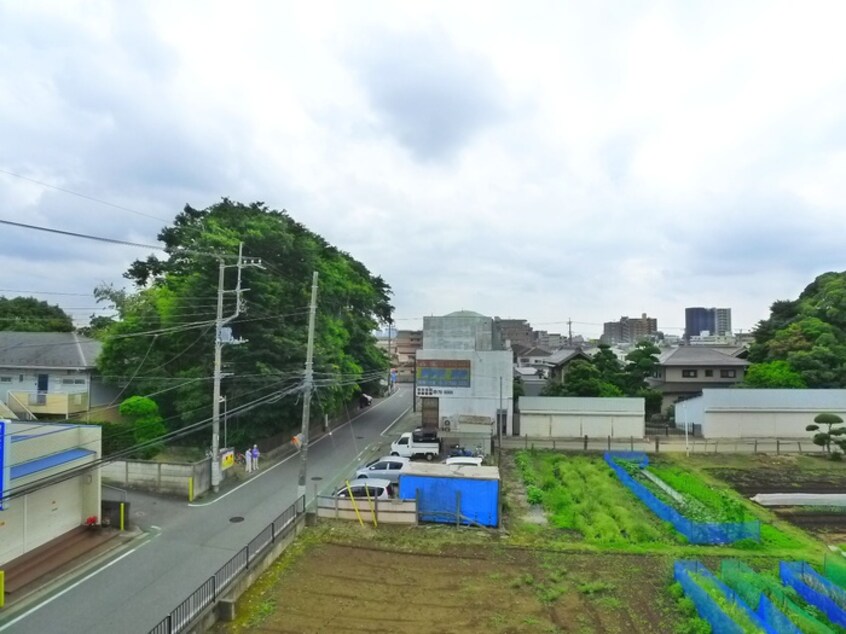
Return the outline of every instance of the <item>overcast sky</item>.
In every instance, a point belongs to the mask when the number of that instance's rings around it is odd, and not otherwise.
[[[602,322],[648,313],[666,333],[682,334],[685,306],[731,307],[734,329],[750,330],[776,299],[794,298],[820,272],[843,269],[846,220],[846,2],[416,2],[87,2],[26,0],[0,3],[0,169],[141,212],[122,211],[0,172],[0,218],[150,244],[186,203],[201,209],[225,196],[244,202],[259,200],[283,210],[362,262],[392,285],[399,327],[420,327],[423,316],[463,309],[530,320],[537,330],[564,331],[570,317],[576,334],[599,335]],[[58,303],[82,321],[95,305],[90,291],[101,282],[123,283],[122,273],[144,250],[104,245],[0,225],[0,295],[11,289],[81,295],[35,295]]]

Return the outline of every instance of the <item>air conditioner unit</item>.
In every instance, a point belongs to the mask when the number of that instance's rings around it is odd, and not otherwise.
[[[453,431],[452,427],[453,423],[449,417],[441,417],[440,429],[443,431]]]

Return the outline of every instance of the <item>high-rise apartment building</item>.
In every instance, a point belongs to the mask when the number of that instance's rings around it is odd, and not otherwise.
[[[689,341],[691,337],[701,335],[704,331],[711,335],[722,336],[729,336],[732,334],[731,321],[731,308],[722,308],[690,307],[685,309],[685,339]]]
[[[605,322],[601,339],[603,343],[611,344],[618,343],[635,343],[641,340],[646,339],[658,332],[657,319],[648,317],[644,312],[640,318],[630,318],[624,315],[619,321],[613,322]]]

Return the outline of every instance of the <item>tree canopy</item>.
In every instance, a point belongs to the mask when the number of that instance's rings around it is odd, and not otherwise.
[[[388,361],[372,335],[377,326],[391,321],[390,287],[378,276],[372,275],[363,264],[333,246],[282,211],[268,209],[263,203],[243,204],[226,199],[202,211],[187,206],[159,235],[168,255],[163,260],[153,256],[134,262],[124,276],[135,282],[136,292],[128,293],[101,286],[97,297],[113,304],[119,314],[114,323],[102,325],[103,351],[98,363],[105,378],[127,388],[126,393],[154,395],[169,429],[176,429],[208,418],[211,412],[214,335],[219,266],[217,253],[230,265],[242,241],[244,256],[261,259],[264,268],[243,268],[244,308],[239,316],[228,324],[234,337],[245,343],[224,346],[224,377],[222,390],[230,416],[229,437],[237,443],[291,430],[299,425],[298,387],[301,382],[306,348],[308,313],[313,270],[320,273],[314,359],[316,393],[313,412],[336,413],[361,389],[374,393]],[[236,269],[225,269],[224,316],[234,314]],[[278,398],[276,402],[237,417],[237,409],[260,398]]]
[[[759,370],[753,364],[749,369],[754,381],[766,382],[771,378],[780,377],[789,383],[777,387],[799,387],[800,383],[791,374],[798,374],[803,385],[810,388],[827,388],[846,387],[846,272],[830,272],[821,275],[808,285],[796,300],[780,300],[772,304],[770,317],[757,325],[755,332],[755,343],[750,347],[749,360],[756,364],[782,362],[787,365],[769,366]],[[747,380],[747,384],[754,387],[766,387],[769,385],[755,385]]]
[[[33,297],[20,297],[10,298],[0,297],[0,331],[37,332],[70,332],[74,329],[71,317],[67,314],[57,305],[50,305],[45,301],[41,301]]]

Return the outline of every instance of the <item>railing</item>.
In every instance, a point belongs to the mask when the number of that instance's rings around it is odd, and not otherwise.
[[[57,414],[68,415],[86,411],[88,407],[88,395],[86,391],[68,392],[33,391],[8,391],[9,399],[14,401],[32,414]]]
[[[286,538],[295,527],[295,520],[305,512],[305,498],[300,497],[244,547],[151,630],[149,634],[175,634],[182,631],[188,626],[202,613],[216,602],[241,573],[247,570],[252,561],[278,540]]]

